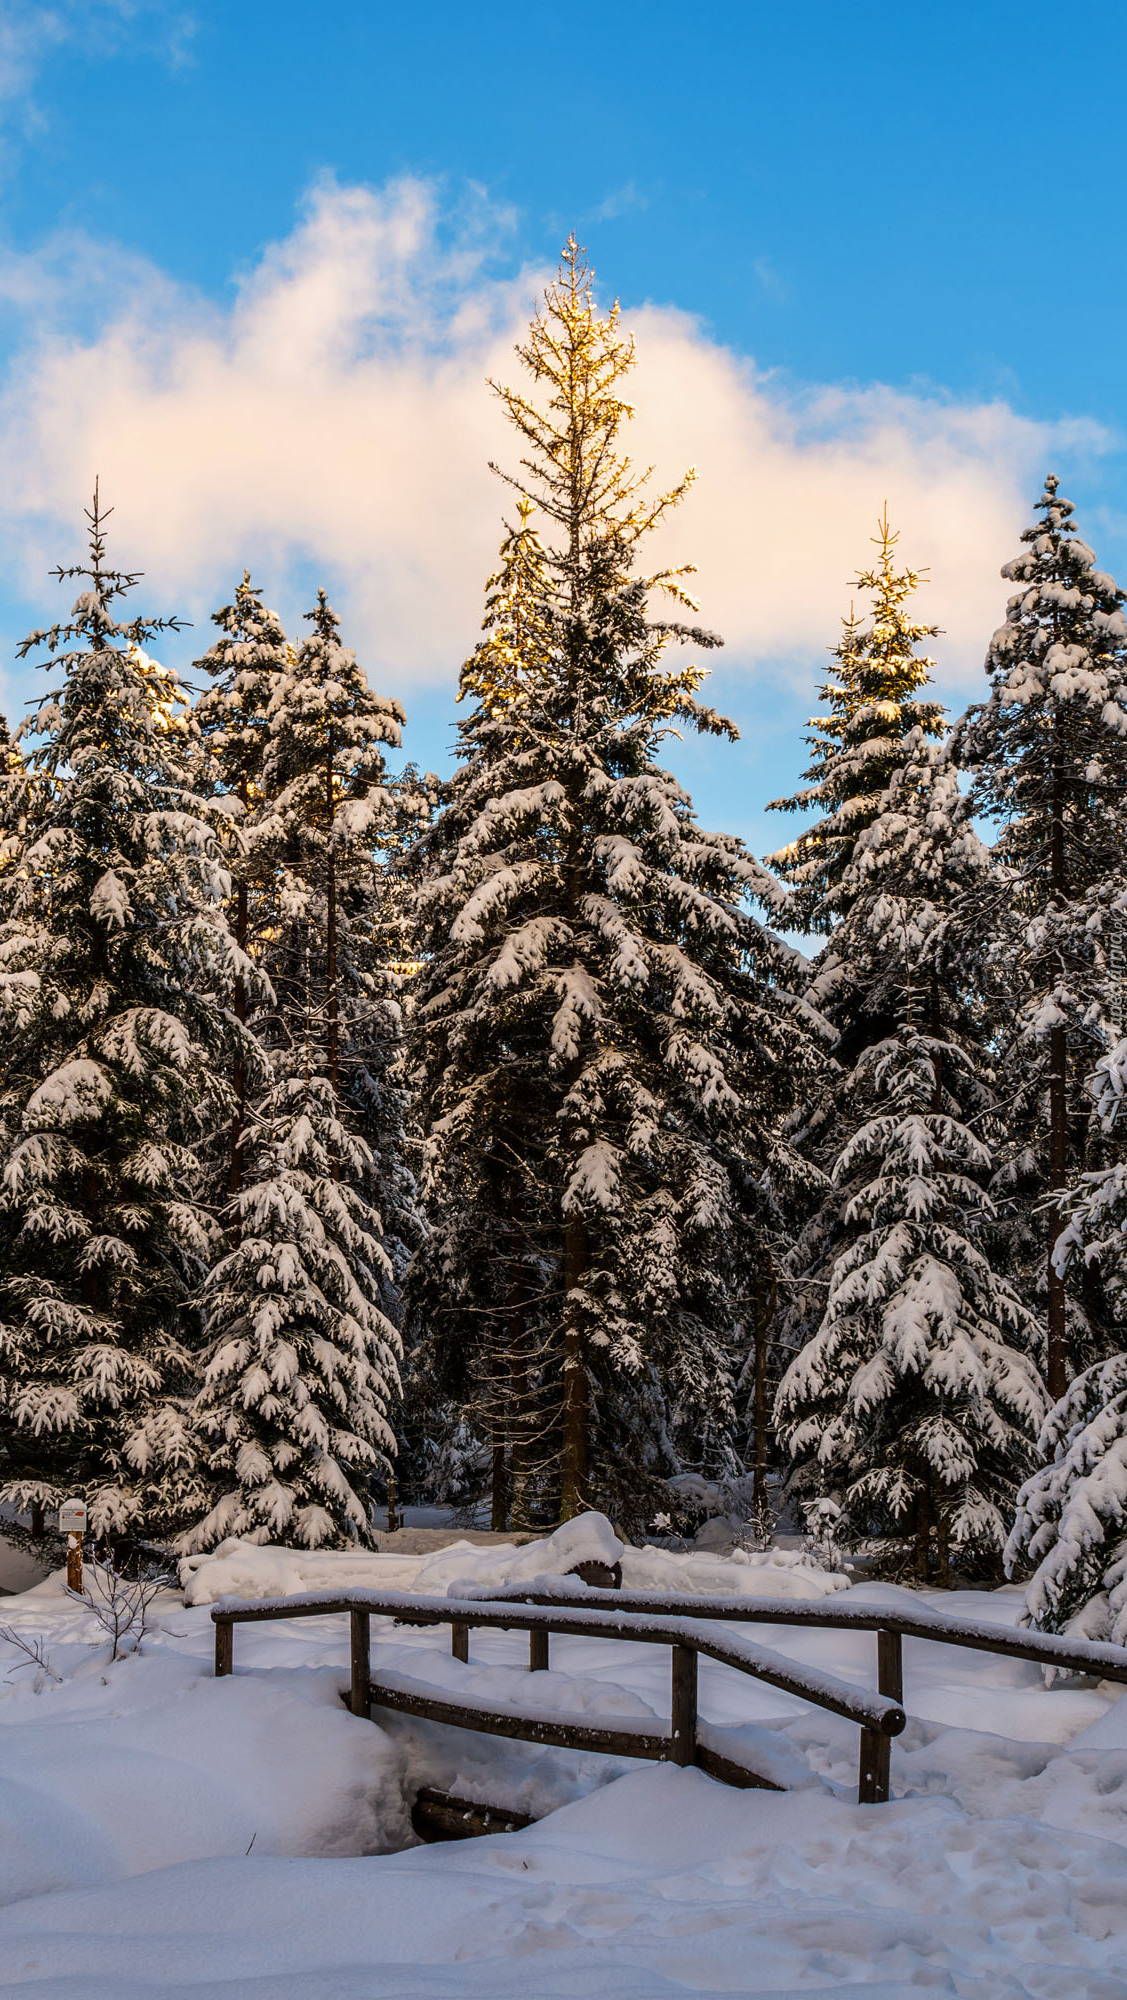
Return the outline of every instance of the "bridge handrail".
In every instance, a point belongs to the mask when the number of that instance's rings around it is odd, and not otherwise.
[[[1077,1640],[1065,1635],[1045,1634],[931,1611],[926,1607],[905,1611],[886,1605],[841,1603],[837,1598],[817,1601],[782,1598],[720,1596],[593,1589],[559,1592],[534,1585],[510,1584],[488,1592],[489,1603],[524,1602],[540,1606],[579,1605],[656,1616],[687,1616],[703,1620],[875,1631],[955,1645],[1127,1683],[1127,1649],[1104,1642]],[[467,1586],[463,1596],[474,1602],[482,1586]]]
[[[863,1802],[887,1799],[889,1739],[904,1730],[906,1719],[901,1703],[886,1693],[874,1693],[753,1644],[741,1634],[717,1634],[706,1621],[683,1616],[655,1617],[623,1608],[621,1601],[605,1607],[567,1603],[549,1606],[357,1589],[346,1593],[310,1592],[268,1600],[221,1599],[210,1611],[215,1628],[215,1669],[217,1677],[232,1673],[234,1625],[347,1613],[351,1623],[351,1706],[354,1714],[369,1714],[371,1705],[370,1620],[373,1614],[424,1625],[451,1624],[456,1655],[464,1658],[470,1628],[526,1630],[543,1649],[534,1662],[546,1666],[548,1635],[596,1637],[670,1646],[672,1655],[672,1724],[669,1742],[674,1762],[697,1762],[696,1660],[703,1655],[847,1718],[861,1728],[859,1799]]]

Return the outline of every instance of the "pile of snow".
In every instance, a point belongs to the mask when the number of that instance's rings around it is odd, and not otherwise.
[[[513,1583],[549,1587],[585,1563],[621,1564],[623,1588],[660,1592],[816,1599],[850,1587],[849,1576],[819,1568],[801,1551],[773,1549],[761,1554],[735,1550],[725,1557],[698,1550],[678,1552],[652,1546],[625,1547],[604,1515],[592,1512],[573,1519],[547,1537],[520,1545],[502,1543],[480,1546],[461,1540],[439,1550],[421,1552],[309,1551],[235,1539],[224,1541],[212,1554],[187,1557],[179,1566],[186,1605],[210,1604],[228,1596],[253,1601],[314,1591],[401,1590],[436,1596],[481,1595]]]
[[[159,2000],[250,2000],[523,2000],[576,2000],[682,2000],[685,1995],[893,1996],[932,1992],[988,2000],[1123,2000],[1127,1905],[1127,1852],[1105,1840],[1075,1838],[1022,1819],[975,1820],[942,1797],[863,1809],[823,1795],[729,1791],[691,1770],[657,1767],[632,1774],[522,1833],[332,1864],[250,1857],[169,1868],[94,1892],[57,1895],[0,1911],[0,1993],[15,2000]]]
[[[816,1599],[851,1587],[848,1575],[827,1571],[813,1564],[801,1551],[775,1548],[759,1554],[736,1549],[725,1557],[698,1550],[679,1552],[651,1546],[625,1549],[621,1559],[623,1588],[656,1592]]]
[[[215,1680],[201,1664],[166,1646],[153,1646],[110,1665],[103,1645],[72,1643],[47,1645],[52,1668],[64,1679],[19,1677],[0,1701],[0,1902],[105,1884],[176,1863],[256,1851],[265,1855],[342,1856],[398,1850],[410,1840],[403,1755],[383,1732],[350,1716],[340,1701],[341,1674],[332,1668]],[[6,1669],[13,1649],[2,1645]]]
[[[512,1544],[477,1545],[464,1541],[423,1554],[357,1551],[312,1551],[259,1544],[234,1538],[222,1542],[212,1554],[190,1556],[180,1563],[180,1579],[188,1606],[213,1603],[224,1597],[258,1600],[319,1590],[403,1590],[444,1597],[459,1585],[495,1587],[545,1576],[563,1576],[581,1564],[594,1561],[613,1567],[625,1553],[607,1518],[592,1511],[565,1524],[548,1537],[519,1546]]]

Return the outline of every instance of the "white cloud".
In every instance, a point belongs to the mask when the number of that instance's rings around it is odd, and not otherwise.
[[[290,237],[268,249],[221,306],[188,292],[139,260],[70,238],[33,257],[0,259],[0,291],[25,318],[26,333],[0,406],[5,543],[25,585],[72,545],[95,471],[115,509],[115,556],[146,570],[152,602],[176,605],[201,622],[247,564],[273,601],[290,610],[285,576],[296,563],[324,575],[361,655],[389,687],[452,677],[478,631],[482,584],[495,556],[504,497],[485,462],[518,457],[484,377],[514,375],[511,348],[535,300],[534,274],[496,275],[495,253],[506,251],[506,220],[481,202],[451,223],[426,185],[406,180],[379,191],[326,183],[314,190]],[[1093,426],[1054,430],[1019,417],[1004,403],[969,407],[926,393],[824,386],[796,390],[721,347],[687,314],[649,306],[625,315],[638,334],[636,458],[655,461],[668,482],[695,461],[700,482],[668,534],[670,556],[698,560],[702,614],[746,665],[804,661],[832,640],[884,499],[902,528],[905,558],[933,570],[926,612],[947,629],[941,646],[948,682],[978,663],[1004,601],[996,570],[1012,549],[1051,448],[1101,442]],[[87,301],[81,331],[66,316],[75,295]]]

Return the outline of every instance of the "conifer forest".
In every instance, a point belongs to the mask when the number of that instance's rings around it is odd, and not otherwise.
[[[956,718],[936,702],[917,571],[879,492],[817,691],[802,788],[776,801],[779,848],[765,858],[701,818],[665,762],[674,734],[735,735],[703,694],[711,649],[685,567],[652,566],[692,474],[666,491],[630,455],[632,340],[572,240],[504,380],[489,387],[509,424],[498,488],[499,552],[460,674],[456,769],[441,781],[410,763],[410,716],[371,684],[323,590],[289,633],[269,606],[276,580],[246,572],[233,549],[229,598],[183,677],[164,663],[181,621],[145,597],[144,548],[118,548],[110,492],[93,487],[82,560],[44,584],[44,622],[19,649],[42,669],[38,702],[0,738],[0,1495],[38,1535],[68,1494],[84,1493],[95,1537],[204,1554],[231,1536],[314,1549],[372,1545],[389,1496],[455,1508],[500,1530],[547,1529],[596,1508],[627,1536],[692,1535],[708,1494],[759,1532],[814,1521],[899,1583],[1018,1579],[1039,1627],[1127,1645],[1127,596],[1102,569],[1051,470],[1003,573],[979,696]]]

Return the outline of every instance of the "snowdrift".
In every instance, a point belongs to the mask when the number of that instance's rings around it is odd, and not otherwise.
[[[604,1515],[592,1512],[579,1516],[545,1538],[519,1546],[504,1544],[481,1546],[462,1541],[428,1553],[349,1551],[309,1551],[229,1538],[210,1554],[189,1556],[180,1563],[180,1579],[188,1606],[207,1604],[229,1596],[253,1601],[314,1590],[399,1589],[441,1596],[456,1594],[460,1588],[482,1590],[514,1583],[550,1583],[589,1561],[622,1566],[623,1588],[681,1592],[816,1598],[850,1586],[848,1577],[817,1569],[799,1552],[775,1550],[757,1556],[736,1550],[730,1557],[624,1546]]]

